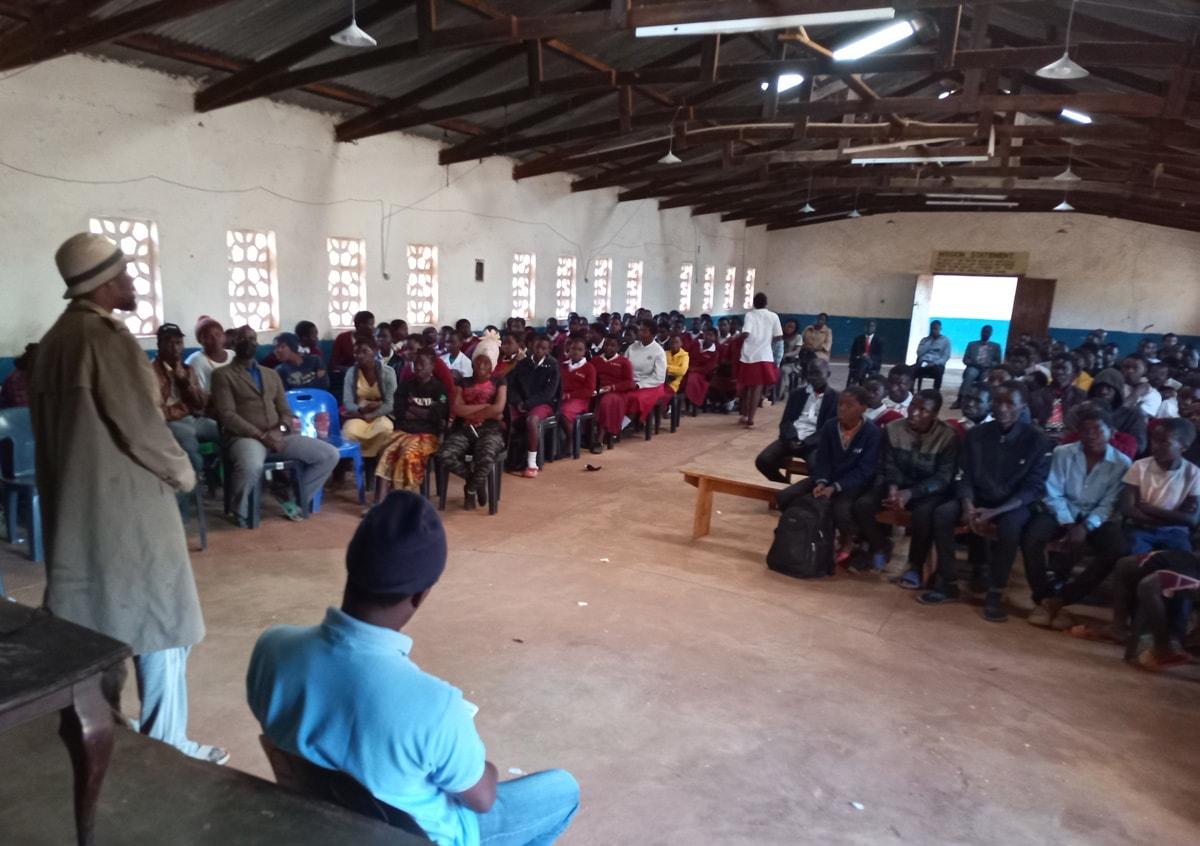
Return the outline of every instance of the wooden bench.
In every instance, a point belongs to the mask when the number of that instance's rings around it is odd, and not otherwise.
[[[809,469],[807,463],[804,459],[796,458],[792,458],[784,471],[789,485],[793,480],[793,476],[807,477],[809,474]]]
[[[713,494],[718,493],[765,501],[770,505],[775,506],[778,494],[785,487],[763,479],[757,480],[739,479],[714,472],[687,468],[680,469],[686,482],[698,489],[693,522],[693,540],[709,534],[711,523]]]

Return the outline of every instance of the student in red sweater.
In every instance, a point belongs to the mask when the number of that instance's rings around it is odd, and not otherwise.
[[[355,365],[354,349],[356,336],[361,335],[375,338],[375,317],[372,312],[363,310],[356,313],[353,318],[354,329],[343,332],[336,337],[331,352],[329,361],[330,369],[345,369]]]
[[[592,359],[591,364],[596,373],[598,402],[597,400],[595,422],[597,429],[597,436],[592,448],[594,454],[602,451],[601,442],[606,442],[610,449],[612,436],[620,433],[624,416],[627,395],[637,389],[631,362],[619,353],[620,338],[609,336],[604,342],[602,354]]]
[[[561,376],[562,398],[559,410],[568,440],[573,436],[576,419],[580,414],[590,410],[596,391],[596,370],[586,358],[587,343],[581,336],[570,340],[566,343],[567,360],[561,364]]]
[[[720,360],[720,351],[718,347],[716,330],[707,326],[701,334],[701,340],[695,344],[695,352],[689,352],[689,367],[684,386],[685,394],[689,402],[703,409],[708,397],[711,380]]]

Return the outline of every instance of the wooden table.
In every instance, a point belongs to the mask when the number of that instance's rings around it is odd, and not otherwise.
[[[112,751],[114,722],[111,710],[101,693],[101,673],[132,654],[127,645],[94,631],[54,617],[44,611],[0,600],[0,732],[53,712],[60,711],[59,734],[70,755],[74,773],[74,813],[77,843],[88,846],[94,842],[94,812]],[[20,772],[10,758],[9,769]]]
[[[787,485],[771,482],[761,478],[757,480],[704,469],[682,468],[681,472],[686,482],[698,489],[694,513],[693,530],[693,540],[709,534],[711,523],[713,493],[719,493],[761,500],[774,506],[779,492],[785,489]]]

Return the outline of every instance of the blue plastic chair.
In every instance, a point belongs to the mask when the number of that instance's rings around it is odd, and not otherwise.
[[[324,413],[328,415],[329,425],[325,440],[336,447],[341,458],[351,460],[354,467],[359,503],[365,505],[366,497],[363,457],[358,443],[343,440],[340,425],[339,406],[333,395],[326,391],[318,389],[299,389],[286,392],[289,406],[301,423],[300,435],[319,439],[316,421],[317,414]],[[323,491],[319,489],[314,496],[311,511],[315,513],[319,512],[322,499]]]
[[[30,516],[29,537],[29,557],[37,562],[43,561],[44,557],[39,495],[35,478],[35,448],[29,408],[12,408],[0,410],[0,456],[3,460],[0,464],[0,488],[4,494],[8,534],[10,542],[17,542],[19,510],[23,498],[28,499]],[[0,583],[0,595],[4,594]]]

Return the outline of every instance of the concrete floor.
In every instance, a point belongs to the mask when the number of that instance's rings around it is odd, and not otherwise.
[[[746,466],[775,432],[778,410],[767,408],[753,433],[738,428],[735,416],[704,415],[647,444],[636,437],[600,457],[551,465],[536,482],[506,477],[500,516],[465,512],[452,500],[445,515],[452,553],[447,573],[411,626],[415,661],[459,686],[481,708],[477,724],[500,771],[566,766],[583,785],[583,807],[566,844],[1033,844],[1192,844],[1200,821],[1199,739],[1194,729],[1200,701],[1200,672],[1193,668],[1153,677],[1124,666],[1117,649],[1033,628],[1014,617],[1006,626],[985,623],[971,604],[929,609],[885,582],[850,576],[804,583],[767,572],[763,560],[777,518],[756,502],[717,496],[711,536],[690,541],[693,493],[677,472],[684,465]],[[270,778],[242,684],[250,650],[260,630],[274,623],[314,624],[341,593],[344,548],[359,515],[345,491],[319,517],[295,526],[269,513],[256,533],[214,526],[208,551],[192,559],[210,633],[190,662],[192,736],[231,749],[231,765]],[[13,597],[34,605],[41,599],[41,569],[5,550],[0,565]],[[586,460],[604,467],[598,474],[583,471]]]

